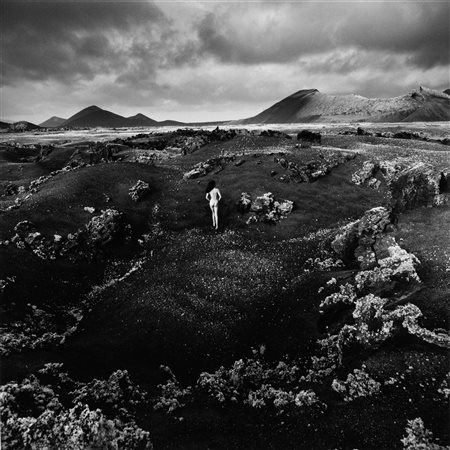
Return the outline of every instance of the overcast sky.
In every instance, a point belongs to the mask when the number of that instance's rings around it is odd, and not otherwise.
[[[94,104],[123,115],[131,115],[141,112],[156,120],[171,119],[186,121],[201,121],[235,119],[251,116],[298,90],[316,88],[325,93],[355,93],[371,97],[398,96],[422,85],[442,90],[449,87],[449,1],[290,1],[220,1],[197,2],[191,1],[138,2],[128,1],[1,1],[1,118],[39,123],[53,115],[67,118],[81,109]]]

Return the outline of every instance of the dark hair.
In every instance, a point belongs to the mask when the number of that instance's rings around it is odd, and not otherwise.
[[[208,183],[207,187],[206,188],[206,193],[208,193],[213,189],[215,188],[216,184],[214,180],[210,180]]]

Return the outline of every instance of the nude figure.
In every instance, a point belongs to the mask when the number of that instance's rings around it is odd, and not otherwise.
[[[211,180],[208,184],[206,190],[206,200],[208,200],[210,208],[212,213],[212,217],[213,227],[217,230],[219,225],[218,218],[218,206],[221,196],[219,189],[215,187],[216,185],[215,181]]]

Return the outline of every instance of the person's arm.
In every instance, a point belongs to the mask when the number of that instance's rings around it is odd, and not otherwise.
[[[218,199],[218,201],[220,201],[222,197],[219,189],[217,189]]]
[[[206,197],[205,195],[206,200],[210,201],[209,200],[209,193],[206,193]]]

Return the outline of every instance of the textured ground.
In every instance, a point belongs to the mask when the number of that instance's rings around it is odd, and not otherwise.
[[[426,163],[438,172],[450,167],[449,147],[436,142],[338,134],[350,126],[324,128],[321,144],[303,147],[285,136],[270,137],[248,134],[221,141],[213,141],[184,155],[176,151],[160,151],[124,145],[115,147],[112,160],[59,172],[39,184],[35,192],[28,191],[31,181],[67,166],[79,144],[58,146],[36,163],[37,149],[0,145],[1,182],[5,191],[0,200],[1,278],[4,282],[1,307],[4,332],[12,337],[2,362],[2,383],[23,378],[49,362],[63,362],[70,375],[79,381],[108,377],[114,370],[123,369],[152,396],[162,378],[159,365],[169,365],[183,386],[194,385],[201,371],[213,371],[252,355],[251,348],[264,348],[263,358],[270,366],[286,356],[306,369],[311,356],[318,355],[316,340],[326,338],[319,307],[331,279],[345,280],[358,271],[355,261],[342,265],[329,245],[342,226],[361,217],[369,209],[390,204],[389,186],[383,182],[378,189],[355,184],[351,177],[367,161],[408,160],[411,164]],[[138,414],[135,422],[150,433],[155,448],[324,448],[401,448],[407,421],[420,416],[442,445],[449,440],[447,402],[437,391],[448,370],[447,350],[400,333],[380,346],[346,355],[343,366],[328,378],[300,386],[313,389],[326,407],[321,413],[278,414],[272,409],[232,403],[219,404],[199,394],[175,415],[147,410]],[[420,325],[430,330],[448,330],[450,287],[450,205],[430,206],[418,205],[399,214],[393,235],[402,248],[419,258],[420,287],[407,300],[421,309]],[[120,210],[127,228],[90,257],[42,259],[28,246],[19,248],[11,242],[17,222],[31,221],[46,239],[73,234],[106,208]],[[275,198],[294,201],[293,211],[275,224],[260,222],[247,224],[250,214],[239,211],[235,205],[243,191],[253,199],[270,191]],[[384,385],[380,393],[345,402],[330,387],[333,376],[342,379],[365,363],[369,375],[382,383],[392,378],[398,382]],[[283,158],[300,168],[312,161],[325,161],[337,154],[353,157],[312,182],[279,181],[290,172],[274,159]],[[222,193],[219,233],[212,230],[204,189],[210,179],[215,179]],[[235,159],[199,178],[187,179],[182,176],[200,162],[232,153]],[[132,200],[128,191],[139,179],[149,184],[151,190],[139,203]],[[32,344],[50,330],[56,337],[36,346]],[[154,153],[151,162],[135,162],[137,156]],[[429,127],[432,136],[443,138],[442,128]],[[39,135],[22,137],[25,143],[39,141]],[[6,192],[24,186],[25,194]],[[340,325],[352,315],[341,317],[336,323]],[[11,208],[17,198],[21,199],[18,208]],[[94,214],[84,208],[95,208]]]

